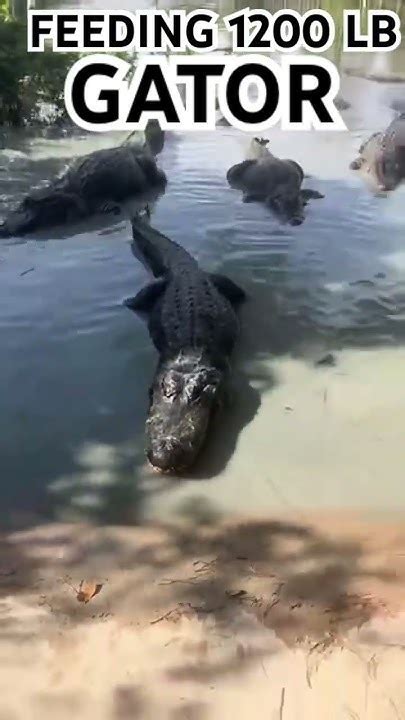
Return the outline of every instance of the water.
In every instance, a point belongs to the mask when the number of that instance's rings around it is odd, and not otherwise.
[[[0,367],[1,389],[0,440],[0,506],[3,519],[20,525],[34,520],[83,516],[116,523],[135,522],[149,513],[164,517],[170,505],[197,503],[200,513],[217,505],[224,509],[261,508],[264,492],[270,505],[284,504],[287,491],[297,505],[314,504],[405,507],[405,498],[399,473],[392,474],[392,492],[382,492],[381,477],[368,477],[372,463],[383,474],[387,456],[379,467],[370,448],[381,429],[402,419],[401,372],[403,356],[394,354],[405,338],[405,212],[405,186],[388,197],[376,197],[348,167],[364,137],[388,124],[394,115],[389,106],[391,97],[405,95],[401,85],[381,84],[344,76],[342,94],[353,106],[344,113],[348,133],[282,133],[276,128],[269,132],[273,153],[298,160],[310,177],[305,184],[324,193],[325,199],[310,202],[305,223],[297,229],[281,225],[260,205],[242,204],[238,193],[227,188],[226,169],[244,156],[249,137],[231,128],[220,128],[214,133],[170,134],[160,161],[170,180],[166,193],[154,209],[153,224],[191,251],[205,269],[228,274],[249,292],[249,302],[242,313],[242,335],[236,358],[236,396],[233,408],[221,423],[193,481],[164,483],[150,477],[144,465],[143,436],[148,389],[156,359],[144,322],[122,307],[122,299],[137,292],[149,280],[146,271],[130,255],[128,223],[123,218],[110,227],[85,226],[73,235],[48,239],[4,242],[0,249]],[[23,134],[6,136],[0,154],[0,216],[23,192],[63,168],[70,157],[118,142],[117,136],[91,136],[51,141]],[[329,438],[316,436],[323,422],[302,392],[324,392],[318,371],[307,369],[326,352],[343,350],[341,363],[332,380],[339,419]],[[340,462],[344,467],[358,463],[359,484],[341,487]],[[312,422],[314,441],[323,443],[322,459],[314,445],[317,468],[307,466]],[[355,433],[376,411],[377,423],[367,442]],[[399,430],[387,440],[391,458],[402,444]],[[399,53],[385,57],[384,69],[397,68]],[[298,396],[309,410],[301,416],[293,413]],[[365,384],[363,394],[348,382],[352,376]],[[381,59],[367,59],[367,69],[380,68]],[[344,408],[344,392],[357,399]],[[383,401],[377,403],[377,384],[381,382]],[[329,473],[330,483],[321,489],[321,478]],[[353,419],[355,401],[363,411]],[[365,454],[357,459],[356,441]],[[397,415],[386,411],[391,401]],[[252,473],[258,482],[245,484]],[[276,475],[283,489],[274,485]]]

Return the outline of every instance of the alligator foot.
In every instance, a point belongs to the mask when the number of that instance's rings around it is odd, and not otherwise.
[[[296,215],[298,216],[293,216],[293,217],[289,219],[288,224],[292,226],[298,226],[304,223],[304,217],[302,216]]]
[[[300,191],[301,198],[304,204],[307,204],[310,199],[322,199],[326,196],[325,195],[315,190],[305,188]]]
[[[264,201],[266,198],[266,196],[261,194],[244,194],[242,198],[242,202],[244,203],[248,203]]]
[[[210,274],[210,278],[213,283],[219,292],[230,301],[232,305],[238,305],[246,300],[246,295],[245,291],[229,278],[220,274]]]
[[[107,202],[106,204],[102,206],[101,211],[104,214],[110,214],[116,216],[120,215],[121,211],[121,210],[119,206],[112,203]]]
[[[134,312],[150,312],[153,308],[154,305],[164,291],[167,285],[167,281],[164,277],[159,279],[151,283],[140,290],[136,296],[127,298],[122,302],[125,306]]]
[[[363,163],[363,159],[361,158],[357,158],[351,162],[349,166],[350,169],[354,170],[358,170],[362,167]]]

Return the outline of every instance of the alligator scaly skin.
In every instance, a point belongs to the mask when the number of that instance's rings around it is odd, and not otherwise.
[[[195,259],[176,243],[142,221],[138,220],[133,222],[133,235],[135,244],[155,276],[166,277],[167,283],[164,291],[151,311],[148,324],[151,337],[158,352],[166,357],[188,349],[200,349],[215,358],[228,357],[231,353],[238,335],[239,323],[236,313],[231,303],[216,287],[208,274],[200,269]]]
[[[147,140],[143,145],[130,144],[95,151],[73,161],[64,174],[51,180],[46,187],[32,190],[8,215],[0,226],[0,237],[10,237],[14,235],[27,235],[34,232],[78,221],[100,212],[119,212],[119,205],[131,199],[153,199],[164,190],[167,181],[164,173],[157,165],[152,148]],[[151,140],[155,146],[155,135]]]
[[[147,457],[154,468],[162,472],[182,472],[194,463],[206,438],[215,409],[221,403],[229,372],[229,360],[238,335],[239,323],[235,308],[244,298],[244,293],[228,278],[204,272],[186,250],[137,217],[133,222],[133,251],[158,279],[124,303],[133,310],[147,312],[149,332],[160,357],[150,390],[150,404],[146,428],[147,444],[146,449]]]

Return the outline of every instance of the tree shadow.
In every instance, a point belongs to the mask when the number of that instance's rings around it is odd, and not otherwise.
[[[206,704],[201,702],[187,702],[172,711],[170,715],[170,720],[203,720],[206,713]]]
[[[112,717],[116,720],[135,720],[143,716],[145,705],[145,701],[143,689],[138,686],[130,684],[118,686],[115,688],[113,698],[113,706]]]
[[[401,587],[405,577],[392,563],[371,563],[364,528],[336,539],[331,531],[322,530],[310,523],[282,520],[231,522],[211,519],[210,523],[173,525],[165,523],[154,523],[120,532],[112,527],[84,528],[78,533],[69,528],[34,528],[26,532],[10,534],[2,543],[8,560],[14,552],[15,577],[0,578],[0,622],[6,637],[28,642],[32,618],[26,627],[6,604],[11,594],[18,602],[36,595],[58,625],[71,629],[94,618],[115,617],[125,624],[135,617],[143,618],[144,628],[161,623],[178,623],[183,617],[209,623],[202,641],[182,640],[183,658],[166,672],[169,679],[184,682],[210,683],[219,677],[236,674],[284,648],[302,645],[326,649],[330,644],[342,642],[350,631],[363,625],[384,607],[375,590],[379,583]],[[105,579],[102,590],[88,606],[78,603],[70,586],[77,584],[85,569]],[[126,687],[116,692],[114,717],[125,717],[142,703],[138,694]],[[398,548],[405,544],[404,534],[396,540]]]

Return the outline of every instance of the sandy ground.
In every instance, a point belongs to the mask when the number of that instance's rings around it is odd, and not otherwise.
[[[145,475],[146,500],[145,513],[152,519],[191,513],[191,509],[226,515],[243,512],[252,516],[261,516],[263,512],[292,511],[299,515],[301,509],[328,508],[355,509],[369,513],[405,511],[405,484],[403,480],[403,435],[405,424],[405,386],[404,382],[405,350],[403,347],[334,351],[335,365],[316,367],[316,360],[325,356],[325,350],[310,349],[311,355],[303,359],[287,357],[258,360],[247,367],[244,377],[249,379],[250,391],[241,383],[242,393],[236,404],[235,413],[214,434],[204,458],[212,475],[173,485]],[[98,493],[84,475],[77,494]],[[220,453],[228,451],[230,458],[225,467]],[[254,392],[260,394],[260,404],[255,408]],[[244,409],[248,417],[245,426],[241,428]],[[253,406],[254,419],[249,418],[249,405]],[[224,437],[229,440],[230,448],[225,448]]]
[[[236,432],[222,471],[213,465],[212,476],[174,483],[143,477],[142,514],[130,519],[130,500],[122,526],[112,525],[102,509],[112,503],[111,489],[119,487],[120,450],[103,446],[82,448],[78,475],[60,478],[50,490],[60,495],[61,521],[42,526],[33,518],[10,518],[15,528],[0,537],[0,720],[41,720],[96,717],[102,720],[212,720],[220,718],[286,720],[400,720],[405,718],[404,659],[405,637],[405,546],[403,462],[403,430],[405,422],[404,349],[336,352],[336,366],[315,367],[312,360],[287,359],[255,364],[250,373],[261,392],[261,403],[250,422],[242,423],[234,414]],[[79,509],[93,508],[94,523],[80,521]],[[223,433],[213,437],[213,462],[218,460],[214,444]]]
[[[403,684],[405,636],[405,529],[403,523],[361,520],[352,513],[328,513],[296,518],[289,516],[251,520],[243,519],[207,524],[153,524],[133,528],[54,524],[3,536],[0,560],[0,718],[6,720],[89,717],[124,719],[140,718],[185,719],[238,718],[303,719],[322,718],[405,718],[405,690]]]

